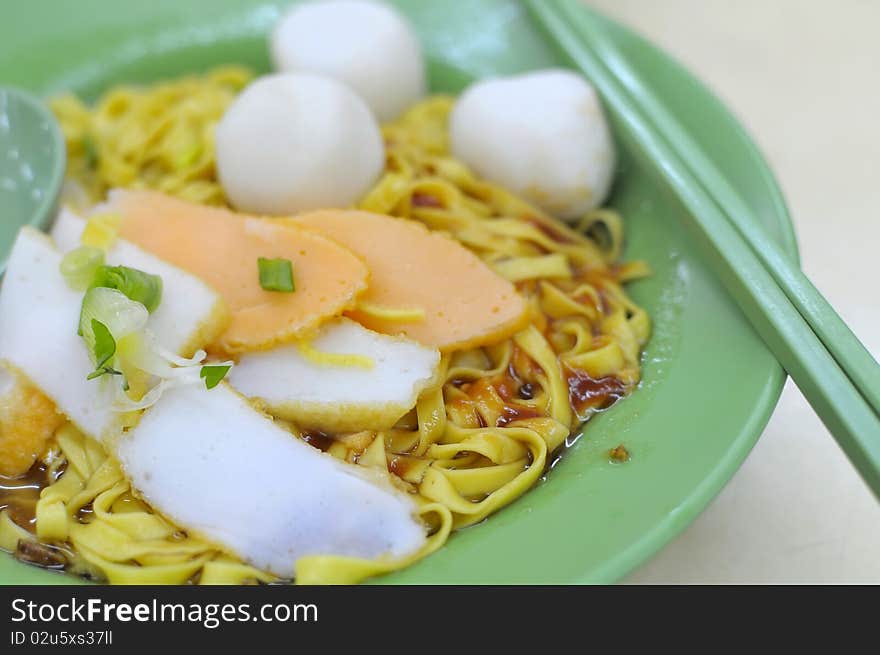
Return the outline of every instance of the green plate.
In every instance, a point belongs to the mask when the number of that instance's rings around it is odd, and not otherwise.
[[[655,331],[644,355],[644,380],[636,394],[590,421],[584,434],[536,489],[485,522],[455,535],[444,549],[409,569],[380,579],[389,583],[562,583],[615,581],[653,554],[694,519],[734,473],[759,436],[779,396],[785,374],[705,265],[680,223],[685,210],[655,173],[659,164],[622,141],[619,173],[611,202],[627,217],[627,257],[648,260],[655,275],[630,287],[632,294],[653,316]],[[33,0],[6,7],[0,29],[0,83],[18,83],[44,95],[69,89],[93,97],[112,83],[149,81],[232,61],[267,69],[266,33],[280,13],[275,4],[227,0],[154,0],[148,3],[121,3],[110,0]],[[416,0],[398,2],[420,32],[430,63],[431,86],[434,91],[457,92],[471,79],[557,65],[560,61],[518,4],[509,0],[470,0],[464,3]],[[796,256],[794,235],[783,200],[765,162],[731,115],[689,74],[652,46],[609,20],[607,30],[653,88],[689,129],[787,251]],[[11,583],[59,583],[69,578],[23,565],[0,556],[0,581]],[[627,464],[610,464],[606,451],[622,442],[633,455]]]

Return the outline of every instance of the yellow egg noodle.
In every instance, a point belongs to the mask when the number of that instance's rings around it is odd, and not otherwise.
[[[224,204],[224,195],[215,173],[214,132],[216,124],[237,94],[254,77],[247,69],[229,66],[217,69],[202,77],[189,77],[147,87],[118,86],[110,90],[91,109],[73,94],[51,99],[50,106],[60,122],[68,152],[68,177],[76,183],[75,190],[66,198],[74,204],[86,206],[103,199],[110,188],[154,189],[192,201],[208,204]]]
[[[650,333],[650,318],[625,293],[621,284],[648,273],[642,262],[618,264],[623,235],[621,217],[606,208],[589,213],[573,230],[500,187],[483,181],[450,155],[446,125],[453,98],[436,95],[423,101],[383,129],[388,157],[384,174],[358,207],[417,221],[453,236],[514,284],[530,305],[530,325],[512,338],[490,346],[444,354],[439,383],[423,392],[415,408],[390,431],[331,436],[328,453],[345,461],[375,468],[417,499],[422,517],[432,532],[422,551],[404,560],[369,561],[333,556],[308,556],[296,562],[298,583],[349,583],[403,567],[441,547],[452,530],[477,523],[526,492],[542,476],[550,459],[584,420],[632,390],[640,379],[640,352]],[[150,510],[131,489],[116,462],[97,444],[66,424],[57,433],[41,465],[57,471],[37,502],[34,535],[0,512],[0,547],[15,551],[17,543],[41,542],[65,550],[70,570],[115,583],[222,583],[267,582],[273,579],[198,536],[184,532]],[[252,76],[247,70],[223,67],[206,75],[139,88],[113,88],[90,109],[70,95],[51,103],[62,124],[70,158],[69,174],[84,205],[100,200],[110,187],[153,188],[197,202],[220,204],[225,202],[214,172],[213,127],[229,103]],[[371,307],[364,308],[372,313],[411,320],[420,308]],[[296,436],[312,442],[314,436],[280,420]]]

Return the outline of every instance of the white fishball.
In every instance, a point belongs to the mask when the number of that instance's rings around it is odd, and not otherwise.
[[[241,211],[277,215],[328,207],[346,207],[360,199],[376,181],[384,167],[384,145],[379,125],[363,101],[345,85],[332,79],[304,73],[270,75],[259,78],[247,87],[230,106],[218,124],[216,132],[216,159],[219,179],[231,204]]]
[[[522,196],[555,216],[567,220],[576,219],[605,200],[611,185],[616,159],[614,144],[596,92],[581,76],[568,71],[551,69],[512,77],[491,79],[473,84],[458,99],[449,120],[452,153],[482,176]]]
[[[271,36],[271,52],[275,67],[281,71],[303,71],[327,75],[347,84],[363,98],[381,122],[393,119],[425,95],[425,67],[420,43],[412,28],[397,11],[383,4],[358,0],[330,0],[325,2],[308,3],[294,7],[278,22]]]

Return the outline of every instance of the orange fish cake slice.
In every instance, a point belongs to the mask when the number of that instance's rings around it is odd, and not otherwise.
[[[156,192],[115,190],[103,210],[118,213],[122,218],[120,235],[165,260],[196,275],[222,295],[231,312],[230,324],[215,346],[228,353],[266,349],[308,334],[324,321],[354,306],[357,298],[367,287],[368,269],[360,259],[338,243],[312,231],[219,208],[190,203]],[[295,290],[291,293],[267,291],[259,285],[258,262],[259,257],[288,259],[292,262]]]
[[[345,210],[322,210],[279,221],[308,228],[336,241],[362,258],[370,271],[370,285],[360,300],[382,307],[422,309],[425,313],[421,320],[405,321],[393,320],[355,309],[347,314],[371,330],[391,335],[403,335],[426,345],[448,351],[498,342],[525,327],[528,319],[527,304],[511,283],[498,275],[473,253],[448,236],[432,232],[418,222],[361,211]]]

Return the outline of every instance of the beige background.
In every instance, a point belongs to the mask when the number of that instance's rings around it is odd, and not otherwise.
[[[588,0],[589,4],[653,40],[689,67],[733,109],[754,137],[775,170],[794,218],[805,271],[874,353],[880,357],[880,273],[880,57],[880,0]],[[796,388],[789,381],[779,405],[759,443],[729,485],[687,531],[627,579],[633,583],[880,582],[880,507]]]

